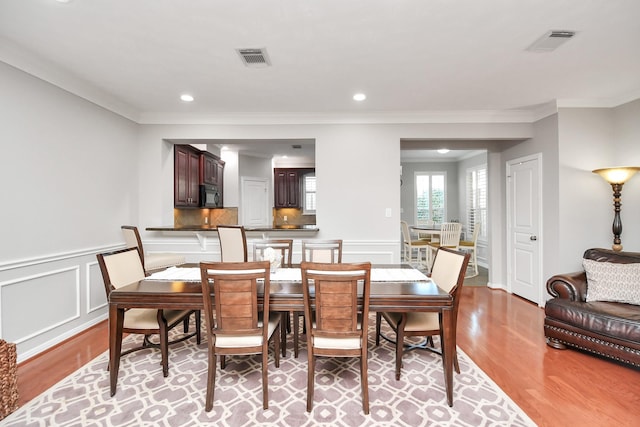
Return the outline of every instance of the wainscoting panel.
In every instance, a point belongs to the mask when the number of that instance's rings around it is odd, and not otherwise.
[[[96,258],[97,253],[111,251],[123,247],[119,244],[102,247],[86,249],[0,263],[0,337],[8,342],[15,343],[17,348],[18,363],[26,360],[101,321],[107,318],[108,314],[104,287]]]

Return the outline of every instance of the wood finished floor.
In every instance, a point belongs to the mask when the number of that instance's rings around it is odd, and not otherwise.
[[[528,302],[505,292],[476,286],[464,287],[458,323],[458,344],[486,374],[490,376],[527,414],[538,426],[639,426],[640,421],[640,371],[573,350],[558,351],[546,346],[543,333],[543,310]],[[52,349],[17,366],[20,405],[24,404],[97,356],[108,349],[108,327],[105,321]]]

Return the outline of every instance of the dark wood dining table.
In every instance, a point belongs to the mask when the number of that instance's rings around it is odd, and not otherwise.
[[[116,391],[119,366],[119,357],[122,341],[122,328],[125,310],[131,308],[176,309],[203,309],[203,301],[201,283],[196,281],[159,280],[146,279],[111,291],[109,298],[109,343],[110,395],[114,395]],[[428,311],[442,313],[443,339],[442,348],[447,400],[449,406],[453,405],[453,359],[456,342],[456,327],[453,312],[453,300],[451,295],[441,289],[431,280],[410,282],[372,281],[370,289],[370,311],[403,312]],[[271,281],[269,299],[270,311],[300,311],[304,309],[303,303],[302,286],[301,281],[281,282]],[[404,265],[374,265],[373,268],[412,268],[412,266]],[[198,267],[194,264],[189,267]]]

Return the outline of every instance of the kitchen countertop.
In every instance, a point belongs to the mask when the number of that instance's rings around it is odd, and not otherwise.
[[[267,227],[268,226],[260,227],[245,227],[245,231],[250,232],[261,232],[284,231],[309,232],[318,232],[319,228],[314,224],[312,225],[286,225]],[[198,232],[209,231],[217,231],[217,226],[197,225],[192,226],[179,226],[181,227],[171,226],[147,227],[146,231],[194,231]]]

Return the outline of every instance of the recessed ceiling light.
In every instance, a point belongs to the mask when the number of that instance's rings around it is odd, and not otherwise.
[[[353,99],[356,101],[362,101],[366,99],[366,95],[363,93],[355,93],[357,94],[353,95]]]
[[[62,3],[68,3],[72,0],[56,0],[57,2]]]
[[[185,102],[190,102],[194,101],[194,97],[192,95],[188,94],[182,94],[180,97],[181,100]]]
[[[438,149],[437,152],[441,154],[445,154],[449,152],[451,150],[444,148],[442,149]]]

